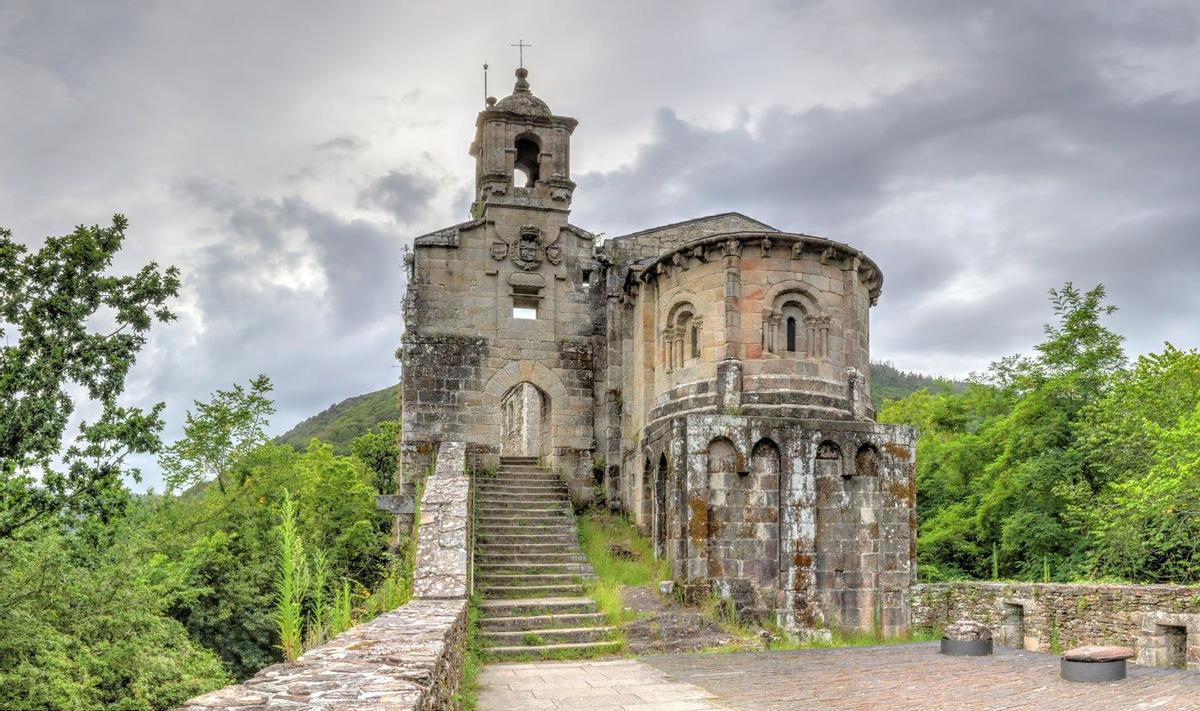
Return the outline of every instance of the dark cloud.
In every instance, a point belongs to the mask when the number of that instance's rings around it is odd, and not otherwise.
[[[419,217],[436,191],[436,185],[426,177],[418,174],[393,170],[375,180],[366,188],[359,193],[358,200],[359,207],[377,208],[386,211],[399,223],[410,223]]]
[[[1138,317],[1125,322],[1133,351],[1153,348],[1176,319],[1193,318],[1200,308],[1200,203],[1194,199],[1200,188],[1200,101],[1197,83],[1136,95],[1116,77],[1129,70],[1130,57],[1166,46],[1196,46],[1197,13],[1180,8],[1106,15],[1103,6],[1010,3],[930,18],[891,12],[934,40],[943,29],[960,28],[937,73],[850,108],[772,106],[729,127],[711,127],[661,108],[656,115],[651,134],[625,166],[578,177],[587,224],[619,225],[616,232],[724,209],[738,209],[785,229],[812,232],[862,247],[880,263],[886,276],[885,296],[874,317],[874,353],[959,371],[1011,351],[1028,349],[1050,316],[1045,291],[1070,279],[1083,286],[1106,282],[1113,301]]]

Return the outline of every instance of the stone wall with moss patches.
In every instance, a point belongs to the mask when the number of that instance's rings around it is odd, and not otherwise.
[[[465,446],[461,443],[444,443],[439,447],[436,470],[427,482],[421,505],[413,600],[391,612],[355,626],[325,644],[305,652],[295,662],[270,666],[242,684],[230,686],[188,701],[182,711],[234,711],[265,708],[309,708],[418,710],[431,711],[452,708],[461,682],[467,623],[467,598],[470,586],[468,491],[470,483],[465,470]]]
[[[965,582],[916,585],[912,592],[912,620],[914,627],[937,630],[958,619],[972,619],[990,626],[1001,644],[1033,651],[1054,652],[1088,644],[1129,646],[1137,651],[1137,663],[1148,666],[1200,668],[1200,587],[1079,584],[1055,584]]]

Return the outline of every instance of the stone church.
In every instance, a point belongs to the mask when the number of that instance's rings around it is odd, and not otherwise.
[[[488,103],[478,115],[469,152],[477,164],[470,220],[417,238],[405,258],[407,277],[401,357],[403,386],[402,484],[426,469],[439,442],[464,441],[475,467],[495,467],[501,455],[536,456],[567,480],[574,496],[619,510],[651,539],[685,593],[715,592],[746,612],[770,616],[792,631],[844,628],[899,633],[908,628],[908,591],[915,577],[914,432],[904,427],[876,424],[869,392],[869,315],[884,282],[879,267],[859,249],[829,239],[778,229],[738,213],[711,215],[606,239],[569,221],[576,186],[571,177],[570,148],[578,120],[556,114],[531,91],[526,69],[521,68],[512,95]]]

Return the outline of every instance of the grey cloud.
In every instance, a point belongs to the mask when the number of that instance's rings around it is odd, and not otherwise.
[[[351,135],[340,135],[319,143],[316,147],[318,151],[338,153],[341,154],[357,154],[365,150],[369,147],[369,142],[359,137]]]
[[[1196,11],[1103,15],[1103,6],[1016,3],[950,12],[953,23],[972,29],[948,40],[955,53],[943,55],[941,72],[852,109],[772,107],[727,129],[703,126],[664,108],[657,113],[651,137],[623,168],[579,176],[578,200],[589,205],[581,224],[617,226],[617,232],[723,209],[739,209],[782,228],[816,233],[862,247],[880,263],[886,276],[884,303],[875,313],[874,353],[927,353],[935,363],[965,364],[1028,348],[1050,316],[1044,291],[1069,279],[1086,286],[1105,280],[1115,303],[1139,316],[1127,325],[1133,351],[1155,348],[1174,318],[1194,317],[1198,309],[1200,193],[1200,103],[1195,86],[1132,100],[1113,76],[1131,70],[1122,58],[1152,45],[1196,43]],[[941,16],[915,28],[934,40],[947,23]],[[968,277],[987,298],[971,299],[951,292],[972,289]],[[938,221],[962,213],[961,231]],[[944,202],[911,205],[930,194],[944,196]],[[914,22],[892,6],[898,22]],[[914,233],[910,220],[929,229]]]
[[[358,200],[359,207],[371,207],[381,209],[387,212],[399,223],[407,223],[419,218],[436,192],[436,184],[428,178],[416,173],[393,170],[376,179],[366,188],[359,193]]]

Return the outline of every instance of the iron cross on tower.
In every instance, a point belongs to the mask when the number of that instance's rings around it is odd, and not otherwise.
[[[509,45],[514,47],[518,47],[519,51],[519,66],[523,68],[523,49],[529,47],[533,45],[524,43],[522,39],[518,39],[518,43]]]

